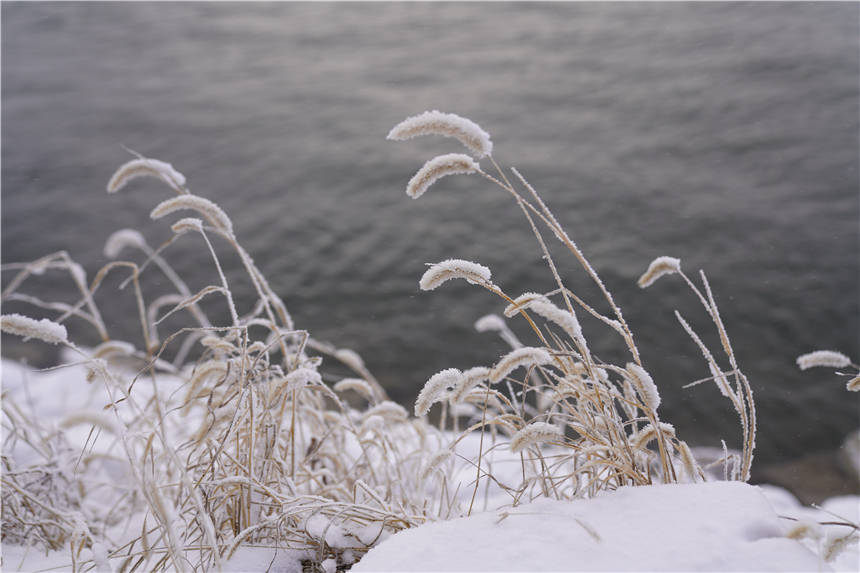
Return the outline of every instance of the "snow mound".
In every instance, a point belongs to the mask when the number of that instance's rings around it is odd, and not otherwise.
[[[799,571],[832,570],[801,543],[784,537],[788,522],[779,518],[760,489],[737,481],[690,485],[667,485],[624,488],[589,500],[567,501],[540,500],[514,508],[483,513],[446,522],[437,522],[396,534],[370,551],[351,571],[366,571]]]

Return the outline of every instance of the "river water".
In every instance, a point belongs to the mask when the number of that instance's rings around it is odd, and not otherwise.
[[[759,460],[778,460],[833,446],[858,425],[858,401],[830,371],[796,371],[795,356],[821,347],[840,350],[860,361],[860,199],[858,193],[858,4],[624,3],[141,3],[2,3],[2,261],[14,263],[65,248],[93,274],[104,261],[101,244],[114,229],[137,226],[153,245],[167,237],[166,225],[147,220],[149,209],[170,195],[154,183],[141,182],[113,197],[103,193],[106,182],[131,149],[171,162],[187,176],[191,190],[216,201],[232,216],[238,237],[286,301],[297,323],[317,337],[359,351],[396,400],[411,401],[427,378],[441,368],[488,364],[505,350],[503,343],[471,329],[475,318],[504,308],[501,300],[462,282],[425,294],[417,286],[426,263],[454,257],[483,262],[509,294],[554,288],[528,227],[508,195],[476,177],[446,178],[416,202],[404,196],[405,184],[422,162],[436,154],[462,151],[450,140],[385,141],[389,128],[405,117],[432,108],[471,117],[492,134],[499,163],[516,166],[542,194],[613,292],[637,336],[645,363],[663,391],[662,415],[689,441],[703,445],[738,444],[737,418],[712,386],[680,387],[708,373],[697,350],[672,316],[676,307],[712,342],[707,318],[676,276],[642,292],[634,282],[654,256],[678,256],[687,270],[706,269],[738,354],[759,398]],[[190,240],[170,248],[165,254],[197,289],[216,280],[202,246]],[[117,337],[137,337],[132,300],[106,294],[101,305]],[[577,262],[554,250],[570,287],[600,305]],[[624,360],[619,340],[586,323],[598,356]],[[234,261],[225,261],[239,297],[251,294]],[[68,289],[66,281],[53,281],[44,289]],[[15,342],[5,340],[4,352],[15,353]]]

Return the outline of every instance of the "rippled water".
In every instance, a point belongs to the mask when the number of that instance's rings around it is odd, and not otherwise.
[[[836,348],[860,358],[860,251],[858,167],[858,4],[484,4],[170,3],[2,4],[2,258],[4,262],[27,260],[65,247],[93,273],[103,262],[101,243],[114,229],[137,225],[155,245],[166,236],[164,225],[149,222],[145,214],[168,194],[156,185],[142,184],[110,198],[102,191],[114,168],[129,157],[121,145],[171,162],[188,176],[191,189],[215,200],[233,217],[238,236],[285,299],[298,323],[321,338],[358,350],[398,400],[411,400],[429,375],[444,367],[486,364],[505,350],[501,343],[471,330],[472,321],[503,306],[488,294],[462,283],[424,294],[416,286],[425,264],[454,256],[490,265],[498,282],[511,293],[553,288],[536,243],[510,198],[476,178],[448,178],[417,202],[402,193],[411,174],[432,154],[460,150],[449,141],[386,142],[387,129],[406,116],[434,107],[472,118],[492,133],[497,160],[518,167],[542,193],[612,290],[638,337],[645,361],[664,391],[663,413],[687,439],[710,445],[738,440],[735,417],[711,387],[679,388],[708,372],[671,313],[677,307],[705,332],[706,318],[677,280],[665,280],[642,292],[634,282],[654,256],[679,256],[688,270],[707,269],[739,357],[758,393],[760,428],[759,459],[789,458],[812,448],[831,447],[857,425],[857,399],[829,372],[796,372],[794,357],[815,348]],[[187,243],[167,252],[198,288],[215,279],[199,245]],[[136,336],[130,300],[105,303],[111,326],[122,337]],[[563,258],[562,270],[574,289],[593,294],[575,260]],[[592,343],[601,357],[619,359],[618,342],[597,329]]]

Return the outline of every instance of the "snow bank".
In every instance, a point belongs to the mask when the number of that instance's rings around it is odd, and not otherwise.
[[[801,543],[785,538],[789,522],[779,518],[763,493],[757,487],[737,482],[720,482],[694,485],[666,485],[623,489],[589,500],[566,502],[539,500],[529,504],[445,522],[434,523],[396,534],[369,552],[351,571],[689,571],[826,571],[832,569]]]

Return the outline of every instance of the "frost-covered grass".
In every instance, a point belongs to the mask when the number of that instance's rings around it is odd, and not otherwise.
[[[596,503],[604,494],[637,486],[713,481],[715,475],[740,482],[748,479],[755,441],[755,410],[750,385],[740,369],[704,273],[696,284],[673,257],[658,257],[639,280],[643,288],[665,275],[676,275],[689,286],[719,338],[719,356],[708,349],[683,316],[678,321],[700,347],[711,376],[693,383],[714,382],[737,411],[740,424],[739,451],[725,449],[711,467],[698,464],[693,450],[660,415],[660,385],[649,375],[620,309],[584,255],[523,176],[496,165],[489,135],[473,122],[449,113],[427,112],[397,125],[388,136],[396,141],[429,134],[456,138],[474,155],[448,154],[429,160],[407,185],[407,194],[416,199],[446,175],[478,174],[511,196],[531,226],[557,287],[552,292],[515,294],[494,283],[489,267],[454,258],[431,265],[418,284],[431,291],[456,278],[486,289],[500,298],[500,313],[479,319],[476,329],[498,333],[513,348],[495,363],[464,370],[446,369],[427,380],[414,407],[415,417],[390,399],[357,353],[318,340],[293,322],[286,305],[243,247],[228,215],[208,199],[190,192],[185,177],[168,163],[139,156],[119,168],[107,186],[111,194],[132,186],[139,177],[155,177],[176,195],[154,204],[151,219],[172,219],[172,237],[154,248],[136,229],[121,229],[106,239],[105,254],[111,261],[91,277],[64,251],[27,263],[4,265],[3,302],[30,306],[30,316],[4,314],[3,332],[62,347],[62,366],[37,373],[10,362],[3,362],[2,532],[5,568],[140,571],[175,570],[345,570],[391,534],[426,524],[504,508],[510,515],[527,514],[526,503]],[[567,287],[543,237],[549,230],[602,294],[598,301],[586,301]],[[192,240],[212,269],[212,283],[193,291],[170,261],[171,245]],[[136,342],[112,339],[101,310],[118,297],[133,298],[141,334]],[[618,363],[603,362],[592,350],[578,317],[584,312],[614,334],[628,358]],[[30,284],[69,276],[76,290],[70,301],[45,301],[28,294]],[[224,270],[226,256],[240,264],[255,300],[241,304]],[[66,323],[89,326],[102,342],[89,348],[69,339]],[[508,323],[523,320],[533,340],[521,343]],[[692,496],[745,489],[692,489]],[[106,292],[105,279],[119,278],[121,290]],[[159,274],[162,281],[142,284],[141,273]],[[427,414],[439,407],[438,425],[430,424]],[[856,527],[845,525],[849,541],[856,539]],[[646,502],[643,516],[656,516]]]

